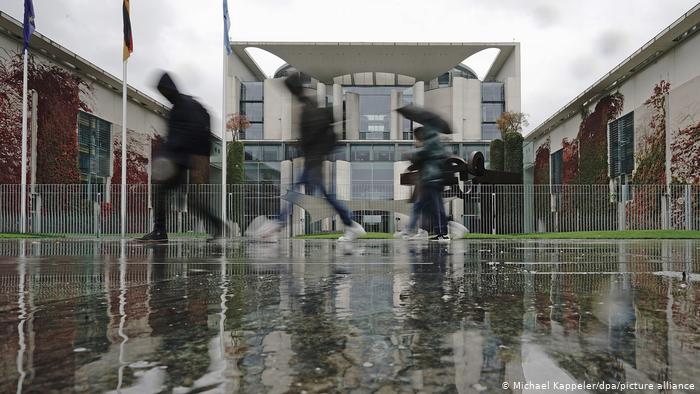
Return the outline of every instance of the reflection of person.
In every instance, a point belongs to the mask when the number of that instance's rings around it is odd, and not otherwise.
[[[419,167],[420,173],[419,185],[420,191],[418,198],[414,206],[414,212],[421,212],[424,219],[429,219],[430,227],[432,234],[430,239],[440,242],[449,242],[447,219],[442,198],[443,184],[443,168],[445,161],[449,156],[440,139],[437,131],[431,127],[425,126],[415,130],[414,134],[416,138],[422,142],[422,146],[408,153],[406,158]]]
[[[285,79],[285,84],[292,94],[302,103],[301,124],[301,138],[300,145],[304,159],[304,169],[300,179],[293,187],[296,191],[300,185],[306,185],[306,193],[313,194],[318,191],[324,196],[340,217],[345,226],[345,232],[338,241],[353,241],[365,233],[364,227],[352,220],[350,211],[336,199],[334,195],[328,192],[323,183],[324,178],[322,168],[324,158],[331,153],[335,146],[336,138],[332,127],[333,119],[332,115],[327,109],[318,107],[314,100],[304,95],[301,81],[298,76],[294,75]],[[281,209],[279,222],[269,222],[263,225],[259,233],[262,238],[269,238],[276,235],[286,224],[288,213],[286,209]]]
[[[187,182],[187,170],[194,168],[199,156],[209,156],[211,147],[210,117],[202,105],[193,98],[179,92],[174,82],[168,73],[164,73],[160,79],[157,87],[160,93],[173,104],[168,119],[168,134],[153,164],[153,179],[155,184],[154,209],[155,213],[153,231],[138,239],[142,241],[164,241],[168,240],[166,228],[166,198],[172,190]],[[203,202],[195,196],[188,199],[189,206],[195,213],[206,218],[210,222],[215,226],[214,237],[221,236],[223,228],[221,220],[205,207]]]

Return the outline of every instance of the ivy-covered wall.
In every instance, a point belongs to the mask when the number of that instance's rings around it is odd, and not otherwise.
[[[648,124],[638,125],[635,131],[640,134],[640,141],[635,148],[635,167],[631,183],[638,184],[666,184],[666,132],[667,110],[667,99],[671,84],[662,79],[653,89],[653,94],[643,103],[650,114]]]
[[[534,171],[534,184],[549,184],[550,180],[550,140],[548,137],[546,141],[539,146],[537,148],[535,156]]]
[[[81,95],[90,96],[90,89],[81,79],[62,68],[37,62],[34,57],[30,55],[28,65],[28,89],[38,91],[37,183],[46,184],[66,184],[79,182],[79,175],[77,163],[78,152],[77,141],[77,114],[79,110],[91,112],[86,103],[81,100]],[[21,183],[21,150],[23,63],[21,56],[16,54],[0,60],[0,142],[0,169],[0,183]]]

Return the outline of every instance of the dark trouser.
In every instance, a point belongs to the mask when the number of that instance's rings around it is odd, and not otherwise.
[[[349,210],[336,199],[334,194],[329,193],[323,184],[321,168],[316,166],[311,167],[305,167],[300,179],[292,187],[292,191],[297,191],[300,186],[304,185],[306,188],[305,192],[309,195],[314,195],[318,190],[323,195],[338,214],[345,225],[348,226],[352,224],[352,221]],[[286,224],[289,214],[286,208],[282,208],[280,212],[280,221],[282,224]]]
[[[166,232],[166,215],[168,206],[167,201],[172,191],[186,184],[186,168],[178,165],[175,174],[169,179],[154,184],[154,230],[159,231]],[[207,208],[202,196],[196,193],[188,196],[188,209],[196,215],[204,219],[215,226],[215,233],[220,233],[223,228],[223,224],[220,218],[215,215]]]
[[[440,184],[427,184],[422,187],[419,199],[416,203],[419,204],[419,208],[423,213],[423,217],[428,219],[433,234],[440,235],[448,235],[447,220],[444,208],[442,197],[443,186]]]

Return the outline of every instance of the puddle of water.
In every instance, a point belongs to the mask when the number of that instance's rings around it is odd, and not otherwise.
[[[114,242],[0,242],[0,296],[1,364],[6,366],[0,378],[0,392],[206,392],[314,392],[363,390],[488,392],[501,390],[504,382],[595,382],[662,383],[671,375],[675,383],[695,383],[700,367],[697,355],[700,348],[700,288],[697,284],[700,262],[697,241],[648,241],[592,244],[558,242],[554,250],[530,247],[532,242],[504,241],[458,241],[448,246],[392,241],[366,241],[355,246],[363,254],[347,253],[343,246],[327,241],[289,241],[278,245],[232,242],[218,246],[195,241],[150,247],[135,247]],[[582,260],[572,260],[569,255],[584,253]],[[488,259],[481,258],[485,250],[494,252]]]

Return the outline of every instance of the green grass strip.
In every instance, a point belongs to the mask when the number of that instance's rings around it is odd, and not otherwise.
[[[628,230],[624,231],[601,231],[579,232],[547,233],[507,234],[489,234],[471,233],[466,235],[464,239],[700,239],[700,231],[672,230]],[[323,233],[295,237],[295,239],[336,239],[343,233]],[[393,234],[387,233],[368,233],[361,238],[363,239],[393,239]]]

